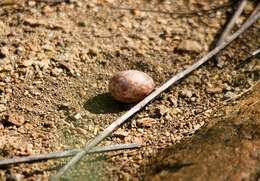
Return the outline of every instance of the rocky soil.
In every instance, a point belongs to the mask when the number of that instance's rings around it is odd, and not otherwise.
[[[0,159],[36,154],[81,147],[132,106],[114,101],[108,93],[108,83],[111,76],[116,72],[128,69],[135,69],[146,72],[153,78],[158,86],[175,74],[194,62],[210,50],[231,13],[235,2],[226,0],[212,1],[182,0],[178,1],[140,0],[133,1],[105,0],[56,1],[42,0],[1,0],[0,5]],[[231,126],[224,123],[217,123],[210,133],[215,134],[205,144],[201,136],[194,136],[198,143],[191,147],[182,142],[175,148],[178,153],[184,155],[191,151],[188,161],[195,162],[193,156],[200,147],[224,148],[222,144],[212,143],[224,141],[220,135],[227,135],[226,130],[234,130],[233,121],[238,119],[241,123],[234,123],[243,126],[242,113],[232,118],[226,118],[231,103],[236,107],[240,105],[240,99],[236,102],[234,98],[242,92],[255,85],[259,78],[259,58],[246,59],[260,46],[259,21],[223,51],[218,63],[213,60],[202,67],[161,95],[102,143],[108,145],[119,143],[140,143],[142,148],[135,150],[111,152],[106,154],[88,156],[65,175],[63,180],[140,180],[153,175],[156,180],[169,172],[169,167],[151,166],[158,153],[164,155],[164,149],[192,136],[203,126],[219,122],[219,119],[231,120]],[[45,180],[69,159],[29,164],[22,164],[0,169],[0,180]],[[232,131],[229,135],[231,146],[219,153],[227,154],[235,148],[241,149],[236,153],[248,155],[248,147],[256,147],[258,137],[245,142]],[[253,178],[259,167],[255,159],[248,158],[250,165],[239,168],[245,170],[246,178]],[[250,1],[242,15],[237,22],[235,29],[241,25],[254,8],[256,2]],[[190,172],[185,169],[204,170],[206,166],[186,166],[183,172]],[[258,106],[259,94],[254,95],[252,104]],[[259,114],[249,114],[255,120],[259,120]],[[165,157],[171,157],[171,150]],[[207,131],[198,135],[208,135]],[[170,177],[174,178],[178,177],[178,173]],[[226,156],[232,160],[235,156]],[[211,160],[216,162],[220,161],[216,158]],[[250,120],[247,124],[253,126]],[[213,117],[220,117],[217,121]],[[216,167],[209,167],[212,171]],[[210,176],[205,170],[204,174]],[[257,109],[253,106],[252,111]],[[146,171],[151,168],[151,172]]]
[[[260,84],[258,84],[251,95],[246,97],[241,101],[239,103],[232,106],[227,106],[222,111],[226,112],[226,116],[215,118],[197,134],[193,138],[182,141],[174,147],[162,151],[157,155],[155,160],[151,162],[151,166],[146,168],[146,180],[208,180],[230,180],[234,181],[241,180],[259,180],[260,178],[259,172],[260,172],[260,121],[260,104],[259,100],[260,92]]]

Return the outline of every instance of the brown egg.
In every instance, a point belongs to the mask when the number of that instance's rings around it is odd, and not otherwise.
[[[135,70],[127,70],[118,73],[112,77],[109,83],[109,90],[112,96],[113,96],[115,100],[126,103],[134,103],[138,102],[143,99],[154,89],[155,85],[153,79],[148,75],[143,72]]]

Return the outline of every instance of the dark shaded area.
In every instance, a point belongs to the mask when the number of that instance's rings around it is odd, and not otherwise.
[[[131,104],[124,104],[114,100],[110,94],[108,93],[104,93],[102,94],[98,94],[98,95],[91,98],[85,102],[84,107],[84,108],[92,113],[98,114],[117,113],[128,110],[131,106]]]
[[[258,101],[260,96],[260,91],[256,91],[254,95],[246,99],[236,107],[240,111],[236,111],[235,107],[231,107],[232,113],[226,118],[210,120],[210,124],[204,127],[198,134],[191,138],[185,140],[174,146],[161,151],[153,158],[149,165],[144,168],[146,176],[144,180],[172,180],[176,181],[180,180],[184,181],[197,180],[203,181],[214,180],[247,180],[247,181],[259,179],[260,165],[260,102]],[[260,90],[260,84],[256,90]]]
[[[161,165],[160,167],[156,167],[154,171],[156,172],[154,173],[158,173],[157,174],[163,171],[165,171],[176,172],[185,167],[187,167],[193,165],[193,163],[174,163],[176,164],[171,164]]]

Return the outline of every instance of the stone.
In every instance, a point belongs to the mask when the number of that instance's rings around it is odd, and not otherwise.
[[[165,133],[165,136],[169,137],[171,135],[167,130]]]
[[[183,40],[178,46],[177,48],[178,50],[191,52],[200,53],[203,49],[201,45],[196,41],[190,40]]]
[[[143,118],[136,120],[136,125],[139,127],[151,127],[153,125],[157,123],[157,121],[155,119],[151,118]]]
[[[30,59],[26,60],[23,60],[21,63],[22,66],[27,67],[31,66],[32,65],[34,61]]]
[[[36,5],[36,1],[28,1],[28,6],[32,7]]]
[[[156,107],[156,111],[160,116],[164,116],[168,111],[169,113],[169,108],[167,106],[163,105],[158,105],[160,106]]]
[[[224,90],[229,91],[233,90],[232,89],[232,87],[227,84],[224,84]]]
[[[79,134],[86,135],[87,133],[88,132],[84,129],[79,127],[80,128],[76,128],[76,130]]]
[[[52,69],[51,74],[51,75],[56,77],[60,75],[63,71],[62,69],[56,67]]]
[[[24,124],[25,122],[25,120],[23,116],[17,113],[10,113],[12,114],[8,114],[7,122],[8,122],[15,125],[16,126],[20,126]]]
[[[191,98],[193,94],[192,91],[185,89],[181,91],[181,95],[188,98]]]
[[[49,6],[47,5],[43,7],[42,10],[43,14],[48,15],[50,15],[53,11],[53,9]]]
[[[228,99],[232,98],[236,96],[236,94],[230,91],[228,91],[224,94],[224,98]]]
[[[135,143],[140,145],[144,145],[145,144],[144,140],[140,137],[128,135],[128,136],[124,138],[125,143]]]
[[[174,116],[175,115],[181,114],[184,112],[179,108],[173,108],[170,110],[170,114]]]
[[[193,102],[197,101],[196,100],[196,98],[195,97],[191,97],[190,101],[191,100]]]
[[[9,55],[9,51],[8,47],[4,46],[5,47],[1,47],[0,52],[0,56],[8,57],[7,56]]]
[[[5,24],[5,23],[0,20],[0,36],[5,36],[9,34],[10,34],[10,27]]]
[[[73,118],[76,120],[80,120],[82,118],[80,113],[77,113],[73,115]]]
[[[211,88],[207,88],[207,92],[211,94],[221,93],[223,90],[223,88],[219,87],[209,87]]]
[[[0,113],[6,111],[7,109],[7,108],[4,104],[0,104]]]
[[[13,174],[15,175],[10,175],[6,176],[6,181],[22,181],[23,179],[23,175],[19,174]]]
[[[127,136],[128,136],[128,132],[122,129],[118,129],[116,132],[115,131],[113,135],[117,137],[123,138]]]

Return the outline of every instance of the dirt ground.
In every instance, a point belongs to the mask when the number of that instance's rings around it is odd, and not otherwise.
[[[240,180],[249,181],[255,181],[260,179],[259,170],[260,172],[260,103],[259,99],[260,93],[260,84],[257,84],[249,95],[244,95],[240,100],[238,104],[231,104],[220,110],[225,112],[225,116],[210,118],[210,121],[204,126],[192,137],[183,139],[180,143],[160,151],[153,158],[149,165],[147,164],[145,168],[145,180],[149,181],[151,180],[155,181],[162,180],[187,181],[194,180],[198,181],[219,180],[227,180],[236,181]]]
[[[137,69],[145,72],[154,78],[157,86],[207,53],[213,46],[234,7],[234,2],[226,0],[215,1],[211,0],[182,0],[178,1],[162,0],[139,0],[135,1],[101,0],[53,2],[47,0],[29,1],[1,0],[0,5],[0,159],[36,154],[81,147],[132,106],[115,102],[108,93],[108,81],[115,72],[128,69]],[[94,156],[88,156],[65,175],[63,180],[141,180],[145,175],[145,166],[158,151],[177,143],[183,138],[191,136],[213,117],[225,116],[225,111],[218,111],[232,98],[254,85],[259,79],[259,59],[255,58],[248,60],[249,53],[260,47],[259,21],[223,51],[218,62],[212,60],[162,94],[101,144],[108,145],[119,143],[138,143],[142,145],[141,149],[120,151]],[[0,180],[46,180],[69,159],[30,164],[23,164],[0,169]],[[256,2],[250,1],[236,24],[236,28],[241,25],[254,8]],[[240,104],[232,101],[228,104]]]

